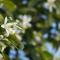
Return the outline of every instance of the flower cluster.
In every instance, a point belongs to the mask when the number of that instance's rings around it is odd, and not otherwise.
[[[5,19],[4,24],[3,24],[0,26],[6,30],[6,34],[5,34],[7,37],[11,34],[17,33],[17,22],[14,22],[8,23],[8,18],[6,16]]]
[[[30,23],[32,19],[32,17],[28,15],[19,15],[18,17],[23,21],[20,23],[21,27],[25,29],[32,26],[31,25]]]

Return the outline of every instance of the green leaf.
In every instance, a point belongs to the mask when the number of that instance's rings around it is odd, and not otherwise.
[[[7,8],[8,11],[11,12],[15,11],[16,7],[16,6],[12,1],[8,0],[4,0],[3,2],[6,9]]]
[[[11,36],[7,37],[13,47],[18,48],[16,49],[23,48],[22,43],[22,42],[18,40],[15,34],[13,35],[9,35]]]

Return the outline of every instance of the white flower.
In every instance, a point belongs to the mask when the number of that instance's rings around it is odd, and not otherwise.
[[[7,22],[8,19],[7,18],[6,16],[5,19],[4,24],[3,24],[0,26],[6,30],[6,36],[9,36],[9,34],[13,34],[17,31],[13,28],[15,27],[17,23],[16,22],[8,23]]]
[[[20,15],[19,18],[23,20],[22,21],[20,25],[24,28],[31,27],[30,20],[31,22],[32,17],[27,15],[22,16],[24,15]]]
[[[4,60],[2,54],[0,54],[0,60]]]
[[[6,47],[6,45],[2,42],[0,42],[0,51],[3,52]]]
[[[2,40],[4,36],[2,35],[0,35],[0,40]]]
[[[45,7],[43,8],[49,9],[50,13],[51,11],[52,13],[53,7],[56,8],[55,3],[54,5],[55,0],[47,0],[46,4],[45,2],[43,6]]]

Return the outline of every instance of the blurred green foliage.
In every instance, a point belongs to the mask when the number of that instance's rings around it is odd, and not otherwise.
[[[0,44],[1,42],[0,47],[0,54],[4,55],[3,56],[3,59],[0,59],[1,60],[10,60],[8,56],[7,52],[9,52],[9,49],[13,47],[18,51],[18,49],[22,49],[26,52],[27,56],[30,60],[56,60],[53,58],[55,58],[53,54],[49,52],[46,46],[45,47],[45,43],[51,43],[54,50],[55,48],[56,52],[60,46],[60,24],[59,26],[60,22],[60,1],[58,0],[54,1],[56,0],[0,0]],[[8,20],[4,27],[2,29],[1,25],[4,24],[5,18],[7,17],[6,21],[7,20]],[[6,29],[8,30],[10,35],[8,36],[4,34],[7,33]],[[9,24],[14,23],[15,23],[16,21],[17,25],[17,26],[13,24],[11,25],[8,24],[11,23]],[[15,31],[16,29],[17,31],[17,33],[11,34],[14,33],[11,31]],[[14,28],[13,30],[9,31],[11,27],[11,29]],[[19,60],[16,56],[16,59],[14,60]],[[31,20],[31,21],[29,20],[30,18]],[[58,60],[58,59],[59,58],[55,59]],[[20,30],[20,33],[18,33],[19,32]]]

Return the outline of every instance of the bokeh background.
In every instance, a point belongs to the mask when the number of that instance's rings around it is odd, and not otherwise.
[[[60,0],[0,0],[0,60],[60,60]]]

